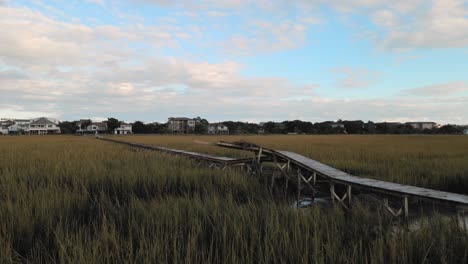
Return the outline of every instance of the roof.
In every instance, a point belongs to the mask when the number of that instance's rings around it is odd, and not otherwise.
[[[15,122],[11,121],[1,121],[0,124],[1,127],[6,128],[7,128],[15,124]]]
[[[107,126],[107,121],[102,121],[104,122],[92,122],[92,125],[101,126],[102,127]]]
[[[44,117],[42,117],[37,119],[36,119],[31,122],[32,125],[40,124],[43,125],[43,124],[48,125],[55,125],[57,124]]]

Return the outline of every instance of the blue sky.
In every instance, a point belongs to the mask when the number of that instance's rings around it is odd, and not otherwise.
[[[236,120],[257,122],[273,120],[300,119],[311,121],[354,119],[382,121],[430,121],[468,124],[468,2],[461,0],[397,0],[390,2],[381,0],[333,1],[317,0],[183,0],[179,1],[159,0],[18,1],[0,0],[0,117],[33,117],[41,115],[70,120],[85,118],[99,119],[114,116],[123,120],[164,121],[170,116],[202,116],[211,121]]]

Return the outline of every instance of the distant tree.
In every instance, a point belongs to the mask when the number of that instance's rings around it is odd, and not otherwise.
[[[462,134],[463,132],[463,127],[454,125],[447,124],[449,125],[445,125],[439,128],[438,133],[443,134]]]
[[[118,119],[114,118],[108,118],[107,124],[107,128],[109,133],[113,133],[114,130],[120,126],[120,123]]]
[[[132,128],[132,132],[136,134],[139,134],[148,133],[148,130],[143,122],[139,121],[137,121],[133,123]]]
[[[194,119],[197,123],[201,123],[207,125],[209,124],[208,120],[204,118],[202,118],[199,116],[198,116],[195,118]]]
[[[324,121],[326,122],[316,123],[314,124],[314,128],[316,129],[318,133],[323,134],[340,134],[344,133],[344,128],[340,126],[337,126],[335,122],[331,121]]]
[[[302,133],[311,134],[314,132],[313,128],[313,124],[310,122],[301,122],[299,126],[299,130],[300,129]]]
[[[360,120],[355,120],[357,121],[342,121],[342,124],[344,124],[345,131],[349,134],[362,134],[365,132],[364,127],[364,122]]]
[[[208,131],[208,125],[201,122],[197,123],[195,125],[194,133],[199,134],[206,134]]]
[[[275,128],[276,124],[277,123],[273,122],[269,121],[271,122],[267,122],[263,124],[263,128],[265,132],[265,133],[269,133],[270,134],[274,133]]]
[[[396,125],[392,123],[382,122],[384,123],[377,123],[375,124],[376,128],[376,132],[380,134],[390,134],[395,133],[395,129]]]
[[[71,121],[63,121],[65,122],[60,122],[59,125],[60,129],[62,134],[72,134],[76,133],[77,127],[77,121],[69,122]]]
[[[84,130],[93,123],[92,122],[90,119],[86,119],[88,120],[82,120],[80,123],[80,127],[83,131]]]
[[[376,132],[376,126],[374,122],[370,121],[368,121],[364,126],[364,132],[368,134],[375,134]]]

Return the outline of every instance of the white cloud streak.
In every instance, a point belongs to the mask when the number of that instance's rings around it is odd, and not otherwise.
[[[446,83],[431,85],[420,87],[405,90],[401,93],[404,95],[409,95],[429,97],[445,97],[449,96],[456,95],[467,92],[468,94],[468,82],[456,82]]]

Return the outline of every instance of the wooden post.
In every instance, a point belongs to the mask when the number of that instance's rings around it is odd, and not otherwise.
[[[457,207],[457,216],[459,224],[464,230],[466,232],[468,231],[465,219],[465,208],[463,207]]]
[[[335,190],[334,186],[335,187],[333,183],[330,183],[330,189],[332,201],[334,204],[335,200],[335,196],[334,193],[335,195]]]
[[[317,173],[315,172],[313,172],[313,184],[315,187],[316,183]]]
[[[403,206],[404,208],[404,217],[406,221],[409,215],[408,201],[408,197],[406,196],[404,196]]]
[[[263,149],[261,148],[260,147],[258,154],[257,163],[260,163],[262,153]]]
[[[271,185],[270,190],[272,194],[273,192],[273,190],[275,178],[274,172],[271,179]]]
[[[351,199],[352,201],[351,197],[352,193],[352,189],[351,185],[349,185],[347,186],[348,202],[350,206],[351,204]]]
[[[300,169],[298,169],[297,172],[297,182],[298,180],[297,185],[297,208],[299,208],[300,204],[300,200],[301,184]]]

